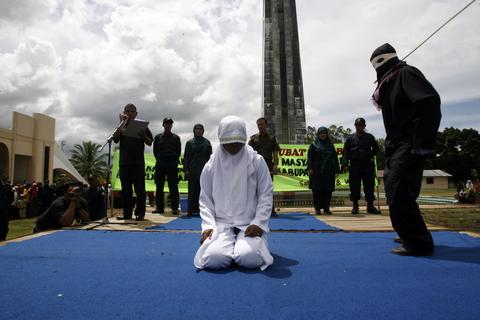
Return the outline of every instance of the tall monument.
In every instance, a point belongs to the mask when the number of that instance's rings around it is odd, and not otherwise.
[[[264,116],[268,121],[271,134],[275,135],[279,143],[290,144],[304,144],[306,132],[305,111],[298,33],[296,6],[295,0],[264,0],[264,39],[263,100]]]

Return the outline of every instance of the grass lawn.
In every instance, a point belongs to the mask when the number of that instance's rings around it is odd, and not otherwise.
[[[421,197],[422,196],[426,196],[441,197],[454,198],[455,194],[457,193],[455,188],[443,189],[434,189],[422,188],[420,192]],[[384,194],[385,190],[382,188],[379,189],[380,193]],[[375,193],[377,192],[375,188]]]
[[[456,193],[456,189],[453,188],[449,189],[426,189],[422,188],[420,194],[423,196],[429,196],[442,197],[446,197],[453,198],[457,192]]]
[[[35,219],[37,218],[28,218],[26,219],[20,219],[10,220],[9,225],[9,231],[7,235],[7,240],[9,240],[23,236],[28,235],[33,233],[33,229],[35,224]]]
[[[433,209],[422,209],[423,216],[425,220],[429,223],[437,225],[444,226],[460,230],[480,232],[480,207],[464,207],[460,206],[457,208],[449,208],[441,209],[443,208]]]

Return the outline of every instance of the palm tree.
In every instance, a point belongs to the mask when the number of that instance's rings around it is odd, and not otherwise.
[[[71,151],[72,155],[70,161],[77,170],[84,178],[88,178],[89,175],[93,175],[97,177],[100,183],[105,183],[107,170],[107,162],[106,162],[108,155],[104,153],[105,154],[99,154],[101,147],[102,146],[98,144],[90,141],[84,141],[81,145],[79,144],[74,145],[74,147]]]

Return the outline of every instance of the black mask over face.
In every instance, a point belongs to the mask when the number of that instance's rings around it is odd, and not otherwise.
[[[377,81],[380,82],[387,73],[391,70],[397,65],[402,62],[396,57],[395,57],[393,58],[392,58],[386,62],[381,66],[376,69],[377,77]]]
[[[376,70],[377,74],[377,81],[380,82],[384,76],[398,64],[401,62],[396,55],[395,49],[389,44],[385,43],[374,50],[370,58],[370,60],[374,66]],[[386,60],[382,65],[382,59]]]

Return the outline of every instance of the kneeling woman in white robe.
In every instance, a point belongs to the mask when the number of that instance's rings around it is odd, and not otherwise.
[[[247,138],[245,121],[235,116],[227,116],[221,120],[218,130],[219,145],[203,169],[200,180],[201,187],[200,200],[200,215],[202,219],[202,229],[201,244],[194,259],[194,264],[196,268],[220,269],[229,267],[234,260],[239,266],[251,269],[259,267],[262,271],[274,262],[268,248],[267,235],[269,230],[268,224],[272,208],[273,185],[269,170],[263,158],[246,143]]]

